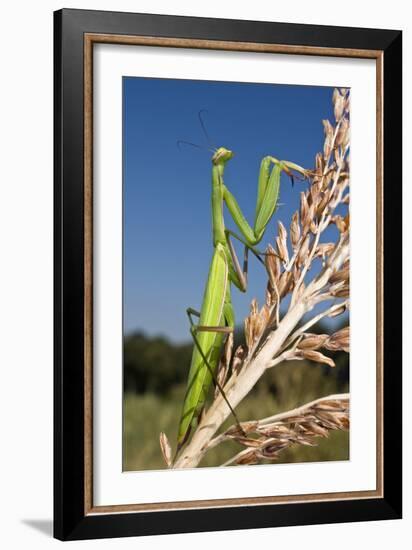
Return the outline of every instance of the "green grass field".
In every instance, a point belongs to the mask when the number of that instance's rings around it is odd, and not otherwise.
[[[333,369],[315,364],[298,361],[285,363],[268,372],[254,389],[236,409],[241,421],[256,419],[282,412],[303,404],[314,399],[338,392],[347,392],[349,387],[347,379],[347,361]],[[159,445],[159,432],[165,431],[174,449],[184,392],[184,384],[175,384],[168,393],[162,394],[151,392],[140,394],[126,392],[124,400],[124,435],[123,470],[165,469]],[[317,447],[295,446],[281,453],[277,463],[341,460],[347,460],[349,456],[349,432],[335,431],[327,439],[319,438]],[[242,449],[237,443],[227,442],[210,451],[199,466],[218,466]],[[225,426],[233,424],[233,418],[229,418]]]

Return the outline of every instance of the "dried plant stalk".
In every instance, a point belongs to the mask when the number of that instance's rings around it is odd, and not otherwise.
[[[256,421],[245,422],[240,425],[247,437],[240,433],[239,427],[235,425],[209,443],[207,450],[229,439],[234,440],[245,448],[223,464],[223,466],[241,464],[255,464],[263,460],[276,460],[279,456],[280,452],[296,444],[314,446],[317,439],[328,437],[331,430],[349,430],[349,394],[338,394],[318,399],[290,411]]]
[[[350,219],[348,214],[343,217],[341,205],[348,205],[349,171],[349,91],[341,89],[333,93],[335,123],[323,121],[325,136],[323,152],[316,155],[314,169],[307,172],[310,187],[301,193],[299,209],[292,216],[289,233],[280,220],[274,246],[268,245],[265,264],[268,274],[266,302],[261,308],[253,299],[250,313],[244,322],[246,346],[234,350],[232,341],[227,345],[222,356],[219,380],[232,407],[236,407],[250,392],[266,370],[288,360],[305,359],[334,366],[334,361],[320,350],[349,352],[349,327],[344,328],[332,335],[316,335],[307,331],[321,319],[341,314],[349,308],[350,249],[349,244]],[[170,467],[175,468],[196,467],[206,452],[216,444],[229,438],[234,438],[246,448],[225,464],[251,464],[263,459],[275,459],[281,450],[293,444],[313,444],[313,437],[326,436],[330,429],[348,428],[349,395],[329,396],[269,419],[242,423],[243,432],[235,436],[225,433],[215,437],[216,433],[231,413],[221,393],[216,391],[214,400],[202,417],[190,440]],[[298,328],[304,315],[313,310],[316,305],[327,301],[329,306]],[[336,242],[320,242],[324,231],[332,225],[336,226],[338,234]],[[287,310],[282,318],[279,305],[287,295],[292,296]],[[321,261],[321,270],[311,279],[309,273],[315,261]],[[162,448],[165,459],[170,460],[165,444],[166,438],[162,436]],[[288,418],[294,418],[293,424],[287,422]],[[258,437],[249,437],[254,432]]]

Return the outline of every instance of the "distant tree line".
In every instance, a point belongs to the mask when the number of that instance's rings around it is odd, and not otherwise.
[[[187,376],[191,358],[192,347],[190,343],[179,345],[174,344],[163,337],[148,338],[143,332],[137,332],[125,337],[124,344],[124,390],[139,393],[153,392],[160,394],[166,393],[173,385],[184,382]]]

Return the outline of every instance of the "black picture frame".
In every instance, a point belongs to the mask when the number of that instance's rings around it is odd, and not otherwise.
[[[402,273],[401,265],[402,201],[401,189],[402,89],[402,32],[395,30],[350,28],[295,24],[63,9],[54,13],[54,140],[54,323],[54,537],[66,540],[209,531],[390,519],[400,518],[402,513],[402,415],[401,333]],[[384,218],[383,237],[384,258],[383,275],[383,333],[384,339],[383,366],[383,493],[380,498],[346,499],[321,502],[304,502],[211,508],[181,509],[119,513],[87,513],[85,509],[85,451],[84,318],[85,299],[84,288],[85,259],[84,254],[84,35],[92,33],[276,44],[314,48],[347,48],[359,50],[378,50],[382,53],[383,159]]]

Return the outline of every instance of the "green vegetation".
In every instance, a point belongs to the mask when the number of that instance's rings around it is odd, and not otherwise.
[[[163,338],[149,339],[142,334],[135,334],[125,339],[125,354],[124,445],[124,470],[165,469],[159,446],[159,432],[165,431],[172,445],[176,441],[188,367],[190,363],[191,345],[175,346]],[[276,367],[267,373],[237,409],[240,420],[256,419],[282,412],[320,397],[348,391],[348,354],[342,353],[334,356],[337,365],[335,369],[303,361],[290,361]],[[345,432],[332,432],[328,439],[319,438],[317,447],[295,446],[281,453],[278,463],[349,459],[349,434]],[[199,466],[218,466],[242,448],[237,444],[228,442],[210,451]],[[233,418],[229,418],[225,426],[233,424]]]

